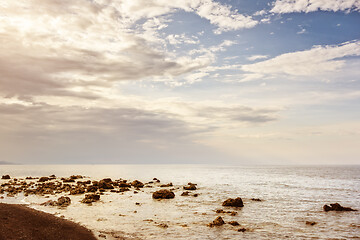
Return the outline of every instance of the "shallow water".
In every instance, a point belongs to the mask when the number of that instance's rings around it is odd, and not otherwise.
[[[360,239],[360,212],[323,212],[322,205],[337,202],[344,206],[360,209],[360,166],[334,167],[274,166],[254,167],[199,165],[59,165],[17,166],[0,166],[0,175],[9,174],[13,177],[40,176],[47,176],[54,174],[59,177],[66,177],[76,174],[89,176],[91,180],[98,180],[107,177],[114,179],[120,178],[147,182],[156,177],[163,183],[173,182],[174,186],[181,188],[175,190],[175,199],[157,201],[151,198],[151,193],[159,188],[143,188],[137,195],[132,191],[121,194],[108,192],[101,196],[101,201],[90,206],[78,202],[84,197],[69,195],[73,203],[66,209],[37,205],[49,199],[55,199],[65,194],[53,195],[48,199],[37,196],[22,196],[0,199],[1,202],[26,203],[37,209],[63,216],[99,232],[111,232],[113,236],[122,235],[129,239],[320,239]],[[227,214],[216,214],[215,209],[233,210],[222,208],[221,203],[229,197],[242,197],[245,206],[234,217]],[[199,197],[181,197],[182,186],[189,182],[198,183]],[[236,228],[227,224],[220,227],[209,228],[206,225],[218,216],[222,216],[225,222],[238,221],[241,226]],[[306,225],[305,221],[314,221],[318,223],[313,226]],[[244,233],[235,231],[242,227],[248,229]],[[251,201],[251,198],[261,198],[261,202]],[[162,223],[168,224],[168,228],[158,227]]]

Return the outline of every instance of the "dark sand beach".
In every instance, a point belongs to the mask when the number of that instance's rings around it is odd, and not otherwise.
[[[91,240],[96,239],[91,231],[73,222],[59,218],[49,214],[31,209],[23,205],[6,204],[0,203],[0,240],[53,240],[65,239],[72,240]]]

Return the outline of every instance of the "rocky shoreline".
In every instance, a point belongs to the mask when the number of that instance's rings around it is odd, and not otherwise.
[[[62,208],[66,208],[72,204],[72,196],[76,195],[81,197],[80,203],[90,206],[94,203],[101,201],[101,196],[105,194],[122,194],[125,192],[136,194],[143,191],[144,188],[148,188],[150,193],[149,197],[157,201],[162,201],[163,198],[169,201],[177,196],[182,197],[198,197],[198,185],[190,182],[181,186],[175,186],[171,183],[163,183],[157,178],[153,178],[151,181],[144,183],[138,180],[133,180],[119,179],[113,180],[109,178],[105,178],[98,181],[91,180],[87,177],[79,175],[75,175],[59,178],[54,175],[39,177],[11,178],[8,174],[1,177],[2,181],[0,188],[0,193],[9,198],[13,197],[20,193],[25,196],[34,195],[47,198],[53,195],[57,196],[62,195],[55,200],[49,200],[45,201],[40,205]],[[223,200],[222,207],[225,209],[213,209],[217,217],[212,221],[206,225],[211,228],[220,227],[226,224],[235,231],[240,232],[252,231],[236,221],[225,221],[227,216],[236,216],[240,210],[244,207],[244,203],[241,197],[236,197]],[[333,211],[357,211],[354,209],[344,207],[337,203],[323,206],[324,212]],[[248,202],[260,202],[264,200],[257,198],[250,198]],[[306,221],[303,225],[312,226],[318,223],[311,221]],[[158,225],[163,228],[168,228],[167,224]],[[141,205],[141,203],[136,202],[136,205]],[[100,238],[107,238],[103,236],[99,235]]]

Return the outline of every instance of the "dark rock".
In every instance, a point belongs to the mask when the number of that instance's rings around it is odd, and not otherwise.
[[[93,185],[87,186],[87,190],[86,188],[87,192],[96,192],[98,189],[98,187]]]
[[[37,181],[40,182],[45,182],[49,180],[49,177],[42,177]]]
[[[100,200],[100,195],[96,194],[86,194],[84,199],[80,202],[85,203],[90,203],[95,202],[99,200]]]
[[[198,197],[200,195],[198,194],[194,194],[193,197]]]
[[[153,193],[152,197],[155,199],[171,199],[175,197],[175,195],[172,191],[164,189],[162,190],[160,190]]]
[[[168,225],[164,223],[161,223],[156,226],[163,228],[168,228]]]
[[[257,198],[251,198],[252,201],[260,201],[258,202],[263,201],[261,199]]]
[[[77,179],[84,178],[80,175],[73,175],[69,177],[71,178],[70,179],[76,180]]]
[[[323,206],[323,208],[325,212],[332,211],[358,211],[356,210],[348,207],[344,207],[339,204],[340,203],[336,203],[334,204],[330,204],[330,206],[326,205]]]
[[[184,190],[196,190],[197,188],[195,184],[189,183],[188,185],[183,187]]]
[[[241,228],[236,231],[240,232],[245,232],[247,230],[245,228]]]
[[[306,225],[311,225],[312,226],[318,223],[311,221],[306,221]]]
[[[69,197],[65,197],[63,196],[59,198],[58,197],[57,204],[58,206],[62,207],[66,207],[70,205],[71,203],[71,199]]]
[[[243,205],[244,207],[243,202],[241,198],[232,199],[230,198],[226,200],[225,200],[222,205],[223,206],[239,207],[243,207]]]
[[[133,181],[131,184],[133,187],[140,188],[144,187],[144,184],[141,182],[137,180]]]
[[[2,179],[6,180],[12,178],[8,175],[3,175],[1,179]]]
[[[171,183],[166,184],[160,185],[160,187],[172,187],[174,185]]]
[[[76,187],[72,189],[71,188],[70,193],[71,195],[75,195],[85,193],[85,188],[81,187]]]
[[[75,180],[70,178],[61,178],[61,180],[65,183],[75,182]]]
[[[231,221],[227,223],[231,225],[234,226],[239,226],[240,224],[236,221]]]
[[[114,189],[113,185],[112,187],[112,183],[111,179],[102,179],[104,180],[100,180],[98,184],[99,188],[104,189]]]
[[[181,196],[189,196],[189,193],[191,192],[186,191],[182,193]]]
[[[209,227],[220,226],[224,225],[225,223],[223,219],[221,218],[223,217],[218,216],[212,223],[208,224]]]

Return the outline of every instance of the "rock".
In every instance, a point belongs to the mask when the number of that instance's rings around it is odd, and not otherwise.
[[[73,175],[69,177],[71,178],[70,179],[76,180],[77,179],[84,178],[80,175]]]
[[[244,206],[243,203],[242,199],[238,197],[239,198],[234,199],[228,198],[230,199],[225,200],[222,205],[223,206],[239,207],[243,207]]]
[[[6,180],[12,178],[8,175],[3,175],[1,179],[2,179]]]
[[[168,225],[164,223],[160,223],[162,224],[158,224],[157,226],[163,228],[168,228]]]
[[[340,203],[336,203],[334,204],[330,204],[330,206],[326,205],[323,206],[323,208],[325,212],[332,211],[358,211],[356,210],[348,207],[344,207],[339,204]]]
[[[189,196],[189,193],[191,192],[186,191],[182,193],[181,196]]]
[[[75,195],[85,193],[85,188],[81,187],[76,187],[72,189],[71,188],[70,193],[71,195]]]
[[[104,180],[100,180],[98,184],[99,188],[106,189],[114,189],[113,185],[112,187],[112,183],[111,179],[102,179]]]
[[[126,180],[124,180],[119,183],[119,187],[123,188],[127,188],[131,187],[131,184],[127,183]]]
[[[71,203],[71,199],[69,197],[65,197],[63,196],[59,198],[58,197],[57,204],[58,206],[62,207],[66,207],[70,205]]]
[[[61,178],[61,180],[65,183],[75,182],[75,180],[70,178]]]
[[[318,223],[311,221],[306,221],[306,225],[311,225],[312,226]]]
[[[198,197],[200,195],[198,194],[194,194],[193,197]]]
[[[245,232],[247,230],[245,228],[241,228],[236,231],[240,232]]]
[[[251,198],[252,201],[259,201],[257,202],[263,201],[261,199],[257,198]]]
[[[0,178],[3,179],[10,179],[10,175],[4,175]]]
[[[175,195],[172,191],[164,189],[162,190],[160,190],[153,193],[152,197],[155,199],[171,199],[175,197]]]
[[[196,190],[197,188],[195,184],[189,183],[188,185],[183,187],[184,190]]]
[[[223,219],[221,218],[223,217],[218,216],[212,223],[208,224],[209,227],[220,226],[224,225],[225,223]]]
[[[137,180],[133,181],[131,184],[133,187],[140,188],[144,187],[144,184],[141,182]]]
[[[45,182],[49,180],[49,177],[42,177],[37,181],[40,182]]]
[[[87,190],[86,188],[87,192],[96,192],[98,189],[98,187],[93,185],[87,186]]]
[[[240,224],[236,221],[231,221],[227,223],[231,225],[234,226],[239,226]]]
[[[174,185],[171,183],[166,184],[160,185],[160,187],[172,187]]]
[[[96,194],[86,194],[84,199],[80,202],[85,203],[91,203],[99,200],[100,199],[100,195]]]

